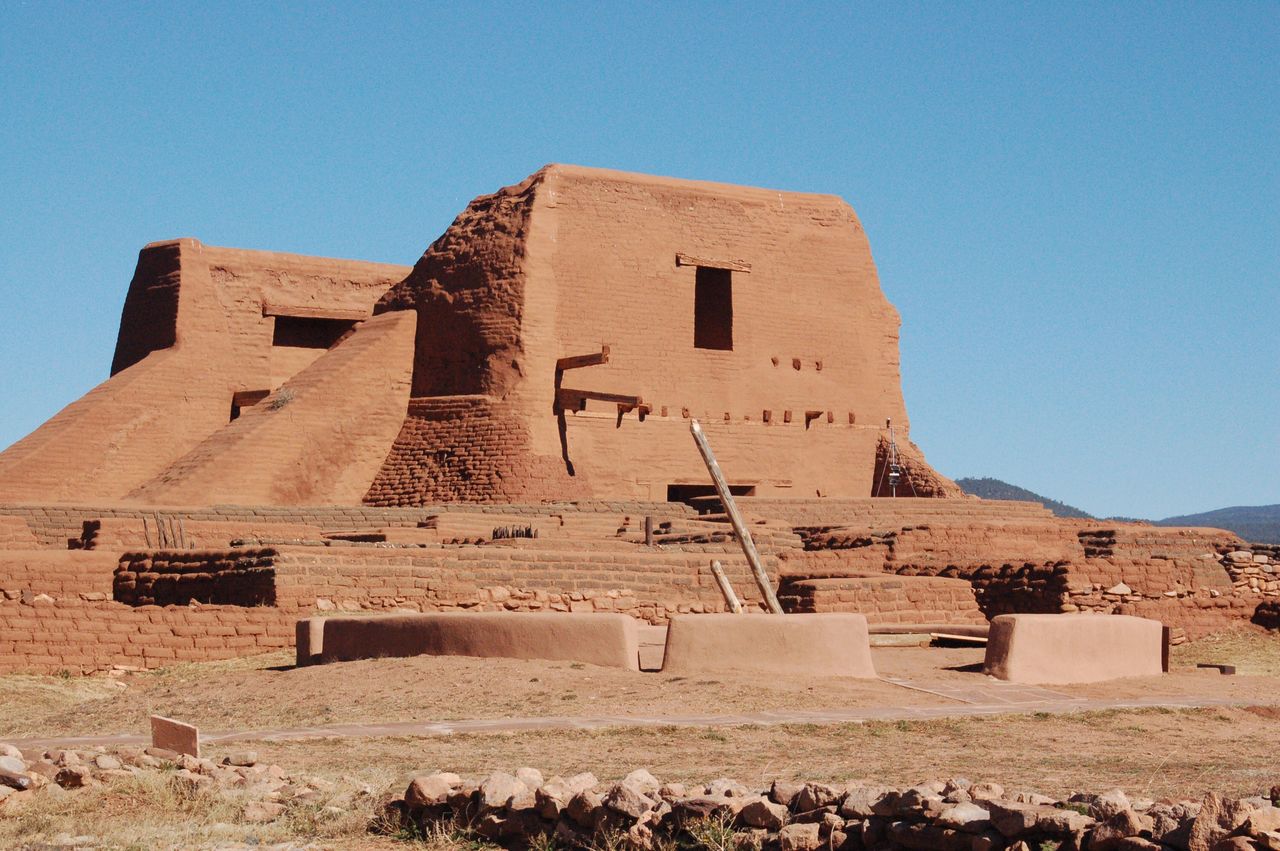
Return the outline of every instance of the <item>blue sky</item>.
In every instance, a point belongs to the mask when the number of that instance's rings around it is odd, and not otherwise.
[[[469,200],[554,161],[843,195],[867,227],[885,291],[903,315],[902,364],[913,437],[945,474],[1000,477],[1098,513],[1159,517],[1237,504],[1280,503],[1280,7],[1278,3],[573,4],[25,3],[0,4],[0,289],[1,447],[17,439],[107,375],[121,306],[139,247],[153,240],[192,235],[212,244],[411,263]]]

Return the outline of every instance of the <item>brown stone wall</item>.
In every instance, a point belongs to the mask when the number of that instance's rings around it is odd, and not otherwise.
[[[867,576],[832,579],[784,580],[777,591],[785,611],[799,613],[841,612],[864,613],[869,624],[985,624],[987,619],[976,601],[973,586],[963,580],[928,577]]]
[[[84,594],[98,600],[110,599],[112,588],[112,574],[118,559],[114,554],[47,550],[6,551],[0,559],[0,596],[19,601],[25,594],[29,596],[43,594],[59,599],[68,598],[77,599]]]
[[[121,557],[113,575],[112,594],[114,600],[131,606],[154,605],[185,605],[192,603],[246,606],[273,606],[276,601],[274,561],[276,550],[237,549],[223,552],[159,551],[128,553]]]
[[[154,518],[158,513],[163,521],[181,520],[184,525],[194,521],[189,538],[195,546],[211,546],[214,540],[225,543],[234,538],[254,537],[278,539],[296,538],[303,527],[317,527],[324,530],[373,529],[388,527],[415,527],[443,514],[494,515],[496,525],[513,522],[511,517],[563,517],[567,524],[620,516],[689,517],[694,510],[679,503],[597,500],[593,501],[487,505],[440,504],[418,507],[330,506],[242,506],[226,505],[203,508],[155,508],[114,505],[0,504],[0,514],[23,518],[42,546],[66,548],[70,539],[81,540],[85,522],[108,518],[149,519],[154,531]],[[137,536],[120,549],[144,547],[140,524],[133,528]],[[226,529],[226,537],[212,537],[218,528]],[[205,522],[227,526],[203,526]]]
[[[584,494],[581,483],[568,475],[562,461],[532,454],[527,423],[510,405],[482,395],[417,398],[411,401],[407,416],[387,458],[363,499],[372,506],[410,506],[446,502],[517,502],[541,499],[562,499]]]
[[[9,549],[35,549],[38,545],[37,540],[25,520],[21,517],[0,515],[0,550]]]
[[[87,673],[120,665],[151,668],[187,661],[205,661],[238,657],[292,646],[295,617],[278,609],[225,606],[132,608],[115,602],[93,602],[76,599],[60,599],[26,604],[16,600],[0,600],[0,672],[53,673],[62,670]]]

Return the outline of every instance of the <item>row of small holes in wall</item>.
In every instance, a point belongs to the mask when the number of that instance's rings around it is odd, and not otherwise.
[[[809,410],[803,412],[804,424],[807,429],[812,423],[824,419],[829,424],[833,424],[835,420],[835,415],[833,411]],[[772,410],[767,409],[762,411],[761,420],[764,424],[772,424],[774,420]],[[794,419],[792,410],[783,410],[782,415],[782,422],[789,425]],[[849,425],[856,425],[856,415],[852,412],[848,412],[847,417]],[[691,415],[689,408],[681,408],[681,416],[687,420]],[[668,408],[664,406],[659,409],[661,417],[669,417]],[[732,422],[732,416],[730,412],[725,412],[723,416],[723,422]],[[744,415],[743,420],[749,422],[753,419],[749,415]]]
[[[798,358],[791,359],[791,365],[793,369],[798,371],[802,369],[803,365],[802,359]],[[823,370],[823,361],[817,360],[812,363],[817,372]],[[781,360],[777,356],[771,358],[771,362],[775,367],[780,366]]]

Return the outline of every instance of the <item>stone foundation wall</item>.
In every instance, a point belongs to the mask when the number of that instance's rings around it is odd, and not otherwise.
[[[114,600],[131,606],[152,605],[185,605],[192,603],[246,606],[273,606],[276,601],[274,560],[277,554],[274,549],[240,549],[224,552],[162,551],[124,554],[114,572],[112,587]]]
[[[514,775],[496,771],[477,783],[447,772],[415,777],[402,796],[385,807],[384,830],[427,836],[440,825],[463,825],[480,837],[507,847],[624,848],[645,851],[676,847],[762,849],[776,851],[1072,851],[1261,851],[1280,846],[1280,785],[1252,798],[1228,799],[1211,792],[1198,801],[1132,800],[1120,789],[1102,794],[1082,792],[1061,800],[1029,792],[1010,793],[994,782],[934,781],[903,789],[862,783],[830,784],[776,781],[766,789],[723,778],[704,784],[663,783],[642,768],[616,783],[600,783],[592,773],[546,778],[534,768],[519,768]]]

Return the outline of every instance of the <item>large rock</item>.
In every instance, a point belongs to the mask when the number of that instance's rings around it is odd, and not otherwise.
[[[1089,815],[1099,821],[1104,821],[1122,812],[1131,808],[1131,803],[1127,795],[1121,789],[1115,789],[1106,793],[1095,796],[1089,805]]]
[[[1233,831],[1243,825],[1251,813],[1252,807],[1240,801],[1226,798],[1210,791],[1202,800],[1199,812],[1192,826],[1188,840],[1188,851],[1210,851],[1220,841]]]
[[[631,772],[622,780],[633,789],[643,795],[654,796],[658,794],[662,786],[659,780],[646,769],[641,768]]]
[[[896,846],[921,851],[971,851],[974,836],[964,832],[944,828],[936,824],[895,821],[889,825],[889,836]]]
[[[479,803],[482,810],[492,810],[503,809],[510,805],[515,797],[529,795],[532,790],[514,776],[505,772],[492,772],[479,786]]]
[[[889,791],[885,787],[877,786],[851,785],[848,789],[839,809],[839,814],[846,818],[866,819],[876,814],[874,808],[876,803],[884,798]]]
[[[842,795],[841,791],[829,785],[817,783],[806,783],[792,802],[792,809],[798,812],[806,812],[831,805],[840,803]]]
[[[1153,824],[1153,819],[1141,815],[1127,807],[1100,821],[1092,830],[1088,846],[1089,851],[1116,851],[1122,840],[1132,837],[1138,837],[1145,831],[1149,832]],[[1099,808],[1099,812],[1105,811]]]
[[[440,806],[447,803],[451,794],[461,785],[461,777],[452,773],[439,772],[429,775],[423,775],[412,778],[403,798],[410,807],[427,806]]]
[[[786,822],[789,814],[786,806],[764,797],[758,797],[747,803],[739,813],[739,818],[742,823],[751,827],[762,828],[772,831],[780,829]]]
[[[591,789],[587,789],[577,793],[571,798],[565,810],[566,815],[581,828],[594,829],[602,804],[602,797]]]
[[[779,831],[779,843],[782,851],[817,851],[823,844],[820,835],[820,826],[816,823],[808,823],[806,824],[789,824],[782,827]]]
[[[625,780],[612,786],[603,798],[603,804],[611,810],[634,819],[639,819],[656,807],[656,802],[640,791],[645,785],[641,783]]]
[[[567,781],[560,777],[554,776],[542,784],[535,792],[536,807],[540,815],[545,819],[552,820],[558,819],[576,792],[572,789]]]
[[[938,824],[944,827],[951,828],[977,834],[984,832],[990,825],[990,811],[976,803],[960,803],[945,809],[940,813],[937,819]]]
[[[1094,825],[1095,819],[1072,810],[1064,810],[1045,805],[1025,804],[1008,801],[990,801],[988,805],[992,824],[1001,834],[1010,839],[1016,839],[1028,834],[1039,833],[1055,836],[1065,836],[1082,831]]]
[[[775,780],[771,786],[769,794],[771,801],[789,808],[796,797],[803,788],[804,784],[792,781],[782,780]]]

